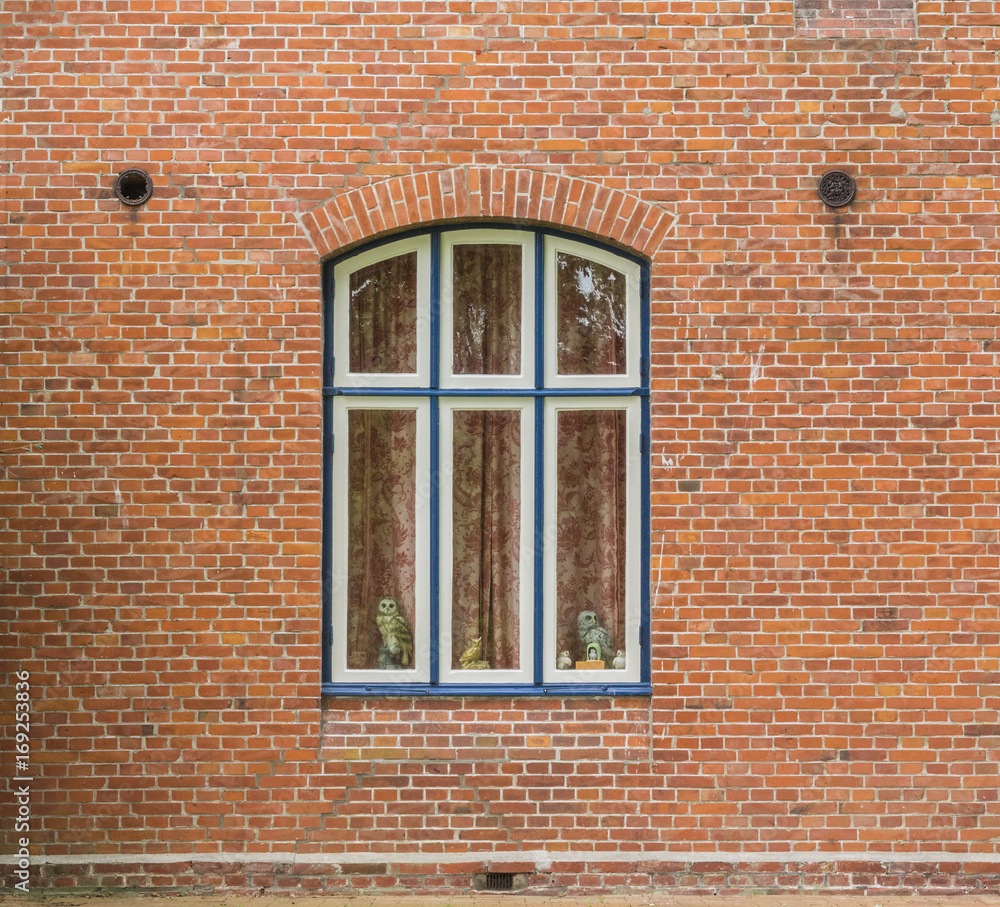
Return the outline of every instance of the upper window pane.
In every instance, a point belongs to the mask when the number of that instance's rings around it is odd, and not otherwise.
[[[360,268],[350,275],[349,302],[350,324],[349,368],[352,373],[383,373],[412,374],[417,371],[417,296],[418,292],[417,269],[418,256],[415,251]]]
[[[557,370],[559,375],[616,375],[626,371],[626,275],[601,264],[560,250],[556,255],[557,333]]]
[[[457,375],[519,375],[521,371],[522,249],[520,245],[498,244],[456,245],[453,254],[453,372]]]

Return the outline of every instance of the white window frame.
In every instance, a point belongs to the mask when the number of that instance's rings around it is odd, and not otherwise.
[[[637,264],[595,247],[560,237],[547,237],[544,257],[545,267],[545,337],[544,362],[545,384],[547,388],[601,389],[639,386],[641,382],[640,367],[641,341],[640,269]],[[597,263],[624,275],[626,282],[626,371],[614,374],[574,375],[561,375],[557,373],[558,355],[558,310],[556,262],[559,251]]]
[[[641,527],[639,523],[642,457],[639,447],[641,412],[640,399],[633,397],[549,397],[545,403],[545,451],[555,451],[555,456],[546,456],[544,468],[544,535],[546,542],[543,554],[544,586],[544,650],[546,654],[543,675],[545,682],[576,683],[640,682],[640,642],[641,610],[637,584],[640,580]],[[618,410],[626,413],[627,460],[626,465],[626,563],[625,574],[626,640],[616,640],[616,647],[625,650],[626,664],[625,670],[617,670],[608,665],[602,670],[557,670],[557,587],[556,564],[557,532],[557,503],[558,413],[571,410],[580,411]]]
[[[333,460],[333,500],[334,526],[347,527],[349,520],[349,473],[348,414],[355,410],[407,410],[416,412],[415,505],[415,559],[414,622],[411,628],[414,638],[413,667],[389,670],[347,668],[347,626],[349,606],[347,602],[348,572],[348,532],[337,532],[333,539],[333,599],[344,604],[333,611],[332,680],[341,683],[374,683],[428,682],[430,678],[431,629],[430,620],[430,497],[427,481],[430,471],[429,437],[430,401],[419,397],[351,397],[339,397],[334,404],[334,433],[343,442],[335,446]],[[371,602],[372,616],[374,621],[376,602]]]
[[[534,405],[532,400],[490,397],[444,398],[440,404],[440,478],[439,515],[440,535],[439,546],[440,580],[440,683],[531,683],[533,675],[534,630],[533,621],[534,539],[534,451]],[[521,445],[521,524],[519,528],[519,670],[465,670],[452,668],[452,614],[453,594],[451,565],[453,554],[453,503],[452,484],[454,476],[453,453],[453,414],[458,411],[485,411],[520,411]]]
[[[429,236],[424,235],[383,245],[338,264],[334,271],[335,289],[334,314],[334,348],[335,362],[334,383],[342,386],[380,388],[411,387],[426,387],[430,380],[430,308],[431,246]],[[412,253],[417,252],[417,301],[416,324],[417,368],[415,373],[357,373],[349,371],[350,359],[350,277],[354,272],[381,261]]]

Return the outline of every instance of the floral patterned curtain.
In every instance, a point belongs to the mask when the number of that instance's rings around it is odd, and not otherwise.
[[[521,414],[519,409],[443,410],[453,418],[452,528],[453,563],[441,567],[452,572],[452,667],[519,668],[521,550],[534,528],[521,526],[521,496],[534,492],[521,486]],[[568,651],[572,660],[584,660],[577,622],[581,611],[593,611],[618,648],[625,649],[626,483],[626,419],[624,410],[557,410],[556,470],[556,559],[558,651]],[[416,422],[414,410],[385,408],[348,411],[348,668],[378,669],[382,639],[375,618],[379,599],[393,596],[410,627],[415,628]],[[521,245],[455,245],[453,256],[453,370],[455,374],[504,375],[521,374]],[[582,258],[560,252],[557,257],[558,367],[561,374],[615,374],[625,367],[625,283],[623,274]],[[409,254],[360,269],[351,275],[350,368],[353,373],[413,373],[416,369],[416,254]],[[482,640],[479,653],[467,654],[475,638]]]
[[[357,409],[349,411],[348,424],[349,465],[348,538],[348,598],[347,661],[349,669],[392,668],[391,662],[378,663],[382,639],[375,620],[379,599],[393,596],[412,631],[415,626],[415,588],[416,416],[413,410]],[[417,256],[415,252],[371,264],[351,274],[349,292],[349,353],[351,373],[415,373],[417,365]]]
[[[625,635],[626,501],[626,449],[625,412],[621,410],[563,410],[558,412],[556,548],[557,618],[557,652],[569,652],[571,660],[587,660],[577,629],[580,612],[593,611],[599,624],[613,637],[615,649],[627,650]],[[609,657],[604,667],[612,668]]]
[[[577,625],[580,612],[594,611],[598,624],[610,633],[616,649],[627,650],[625,637],[626,501],[626,418],[623,410],[559,410],[557,432],[557,544],[556,557],[557,591],[557,652],[568,652],[571,661],[586,660]],[[602,264],[561,251],[556,255],[557,367],[560,375],[614,375],[626,370],[626,276]]]
[[[556,256],[557,304],[558,309],[557,342],[558,374],[563,375],[614,375],[626,369],[626,280],[623,274],[601,264],[560,251]]]
[[[414,374],[417,368],[417,253],[413,252],[373,264],[355,271],[350,278],[349,332],[350,368],[351,373],[387,373]]]
[[[454,415],[453,492],[452,636],[453,668],[487,666],[493,669],[517,669],[518,661],[520,570],[520,411],[456,411]],[[471,244],[454,246],[452,278],[453,316],[453,370],[455,374],[483,375],[515,375],[521,372],[522,249],[519,244]],[[461,659],[476,639],[481,639],[478,665],[471,655]]]
[[[349,669],[373,669],[379,667],[379,655],[382,639],[375,620],[379,600],[387,596],[394,597],[411,630],[415,630],[416,446],[416,413],[411,409],[355,409],[348,412],[348,597],[347,660]]]
[[[494,669],[518,669],[521,486],[520,477],[520,411],[460,411],[454,411],[453,498],[452,631],[453,668],[470,667],[459,660],[476,638],[481,639],[481,661]]]
[[[456,245],[453,254],[453,370],[455,374],[472,375],[518,375],[521,369],[521,340],[522,280],[521,245]]]

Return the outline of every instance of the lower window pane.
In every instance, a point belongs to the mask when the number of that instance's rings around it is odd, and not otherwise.
[[[556,521],[557,667],[562,670],[576,668],[624,668],[626,644],[626,504],[627,474],[626,413],[622,410],[561,410],[557,412]]]
[[[519,669],[519,633],[521,457],[520,411],[500,410],[473,411],[455,410],[453,428],[453,460],[452,669]]]
[[[348,412],[348,585],[347,666],[351,669],[413,669],[414,647],[416,569],[416,451],[417,417],[414,410],[354,409]]]

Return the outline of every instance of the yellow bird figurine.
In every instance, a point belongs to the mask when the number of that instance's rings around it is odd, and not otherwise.
[[[462,669],[471,670],[490,669],[489,663],[481,659],[482,651],[482,636],[475,639],[459,657],[459,662]]]

